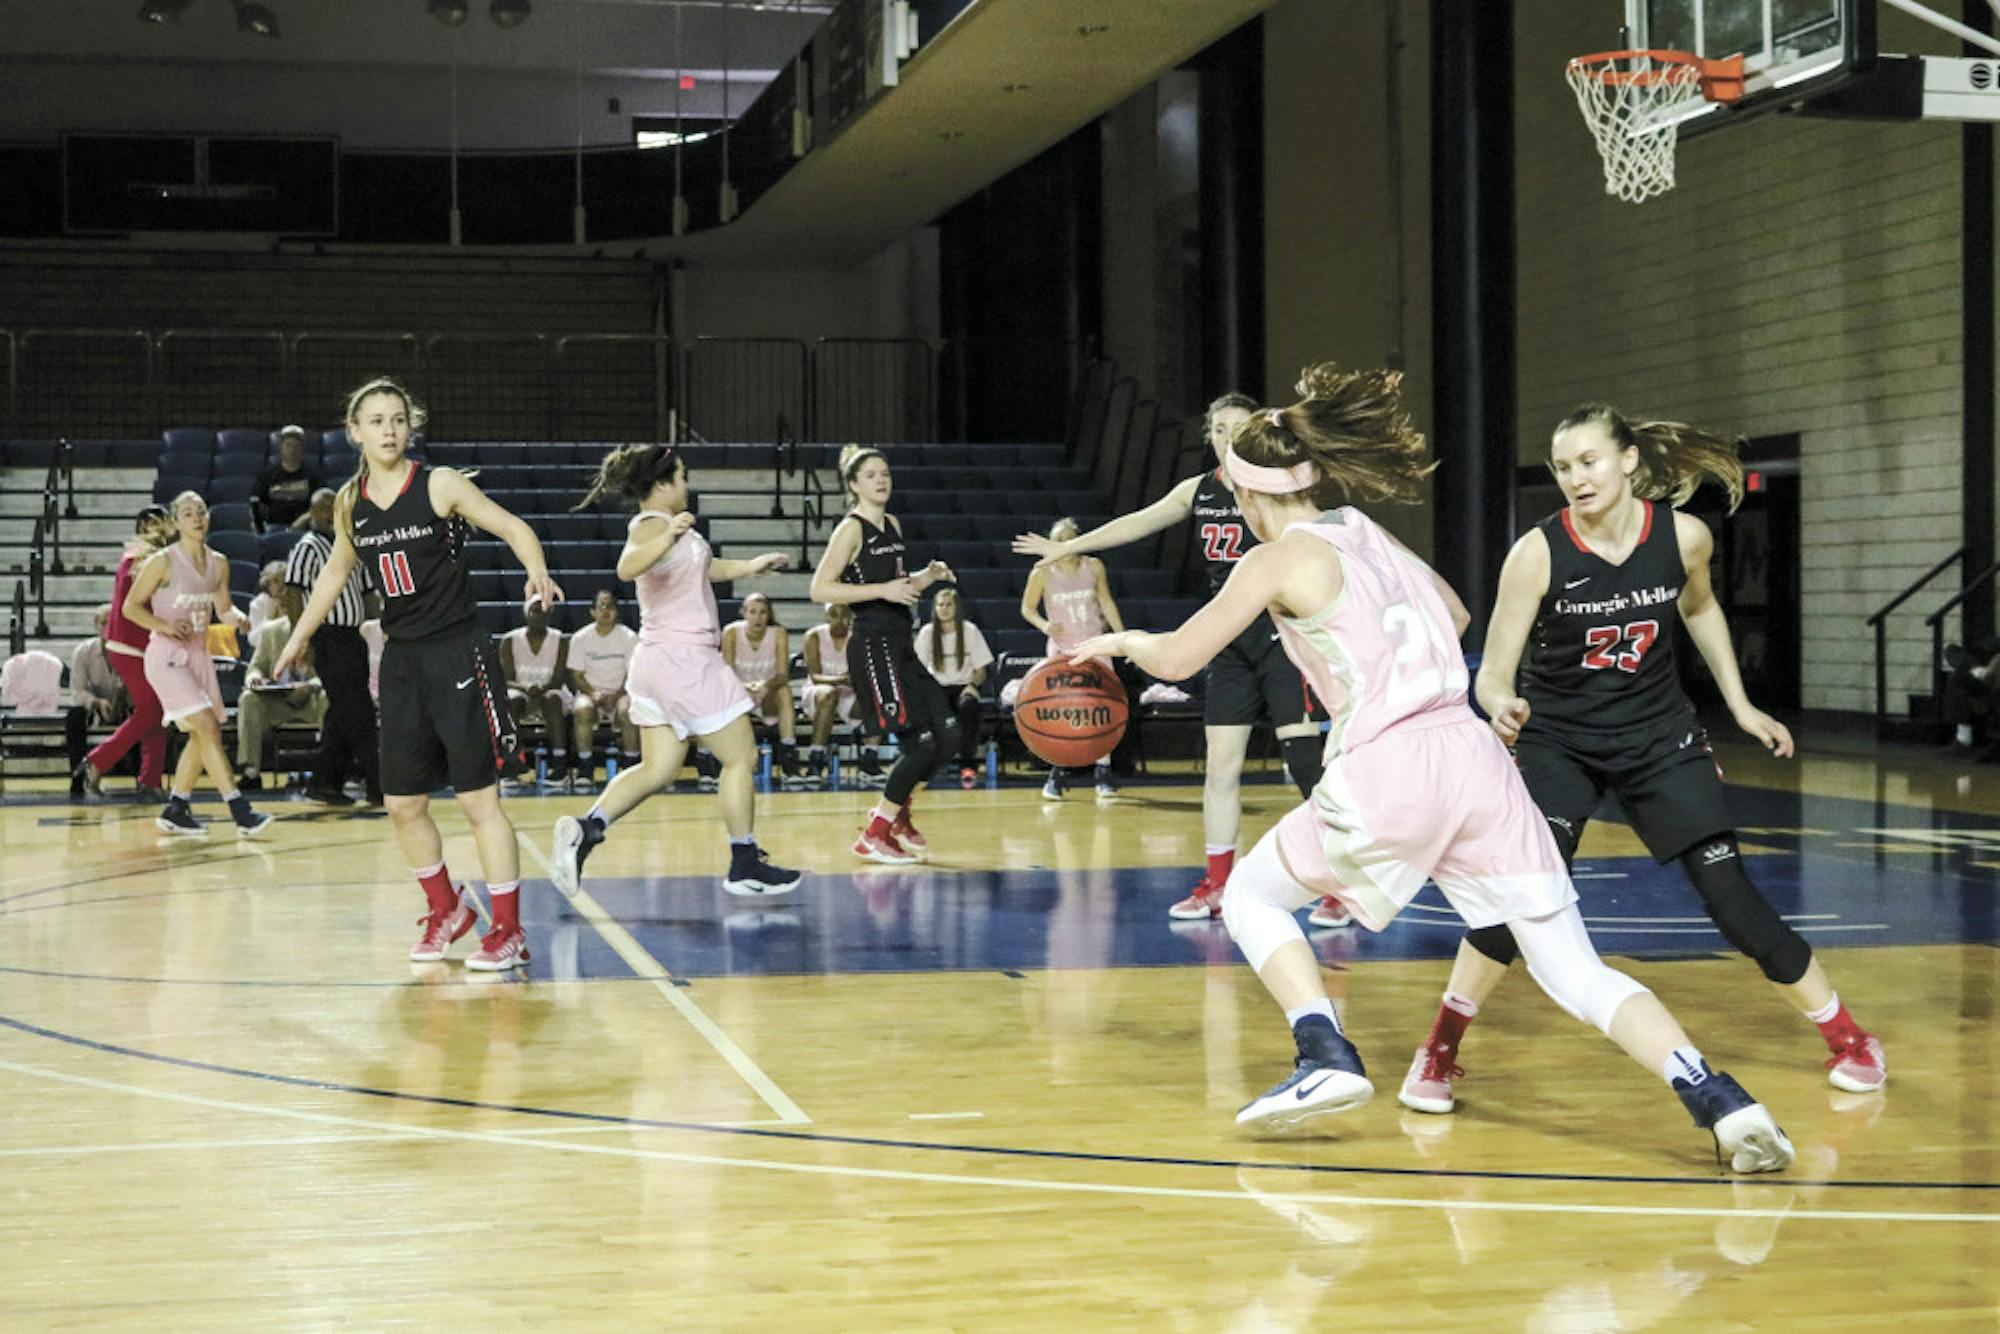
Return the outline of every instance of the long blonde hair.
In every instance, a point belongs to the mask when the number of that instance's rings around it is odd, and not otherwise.
[[[1414,426],[1400,399],[1401,371],[1385,370],[1345,371],[1330,361],[1305,368],[1297,387],[1303,398],[1286,408],[1257,411],[1238,428],[1231,447],[1246,463],[1283,468],[1310,461],[1320,476],[1308,493],[1315,505],[1328,509],[1350,500],[1416,503],[1425,497],[1422,482],[1438,465],[1427,456],[1427,440]]]
[[[1630,422],[1612,406],[1599,402],[1579,406],[1555,426],[1551,439],[1582,425],[1597,425],[1623,450],[1637,450],[1638,466],[1629,481],[1634,494],[1645,500],[1663,500],[1676,509],[1687,502],[1705,479],[1724,487],[1732,513],[1744,498],[1744,471],[1740,457],[1742,440],[1670,420]]]

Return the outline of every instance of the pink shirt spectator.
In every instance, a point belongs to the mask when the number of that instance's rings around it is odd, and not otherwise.
[[[11,657],[0,668],[0,701],[24,714],[56,714],[61,712],[61,681],[64,665],[58,656],[35,648]]]

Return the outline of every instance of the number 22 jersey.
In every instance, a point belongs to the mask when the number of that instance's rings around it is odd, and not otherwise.
[[[1530,731],[1546,729],[1556,735],[1599,737],[1636,731],[1683,717],[1692,706],[1680,688],[1673,652],[1674,620],[1686,578],[1671,508],[1648,500],[1640,536],[1627,560],[1614,566],[1589,548],[1576,531],[1566,507],[1538,524],[1550,552],[1549,580],[1523,658],[1521,692],[1531,705]]]

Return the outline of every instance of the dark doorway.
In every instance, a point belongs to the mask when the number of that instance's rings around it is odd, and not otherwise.
[[[1797,710],[1800,703],[1800,483],[1797,435],[1751,439],[1743,451],[1746,471],[1744,500],[1734,514],[1726,513],[1726,496],[1716,487],[1703,487],[1685,509],[1708,523],[1716,541],[1711,576],[1717,598],[1726,612],[1744,684],[1752,703],[1763,709]],[[1683,627],[1680,638],[1682,677],[1691,695],[1702,705],[1719,704],[1720,694]]]

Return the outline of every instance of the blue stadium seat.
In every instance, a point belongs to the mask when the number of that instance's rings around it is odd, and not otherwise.
[[[156,468],[161,475],[170,473],[183,476],[197,476],[205,480],[212,474],[213,456],[206,450],[168,449],[157,456]]]
[[[152,490],[153,502],[160,504],[170,504],[175,496],[184,491],[192,490],[199,494],[205,490],[207,483],[205,477],[195,477],[184,474],[170,474],[161,475],[155,479]]]
[[[205,495],[212,505],[233,505],[247,502],[255,492],[258,478],[254,475],[217,475],[207,484]]]
[[[286,559],[291,550],[304,535],[304,530],[284,527],[273,529],[261,534],[259,547],[260,559],[264,562]]]
[[[249,534],[254,541],[256,536],[253,515],[248,504],[239,502],[211,503],[211,533],[231,531]],[[245,559],[256,559],[254,551]]]
[[[439,442],[428,445],[429,460],[438,467],[469,468],[476,465],[474,446],[456,443]]]
[[[271,432],[261,429],[239,427],[222,429],[217,435],[217,450],[218,454],[243,453],[254,453],[261,457],[271,451],[275,445]]]
[[[218,478],[228,476],[255,478],[261,474],[265,465],[262,456],[242,453],[230,454],[224,453],[215,457],[212,475]]]
[[[168,452],[193,452],[203,454],[212,454],[216,446],[216,436],[214,431],[207,428],[181,427],[166,429],[161,436]]]
[[[207,540],[209,545],[232,561],[232,582],[236,577],[236,564],[241,563],[247,564],[250,570],[248,591],[254,594],[257,589],[257,573],[261,568],[259,540],[257,534],[236,530],[211,530]]]
[[[345,425],[326,429],[321,432],[322,453],[337,449],[352,452],[352,446],[348,439]]]

